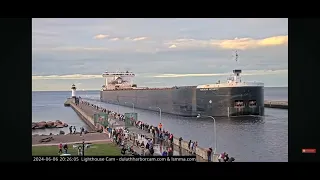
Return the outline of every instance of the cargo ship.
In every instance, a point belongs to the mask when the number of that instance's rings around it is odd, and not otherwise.
[[[232,74],[227,78],[226,82],[221,83],[220,81],[213,84],[206,84],[194,86],[178,86],[166,88],[156,88],[140,87],[133,83],[134,73],[129,71],[123,72],[105,72],[101,75],[105,78],[105,85],[102,86],[100,93],[100,100],[103,102],[142,109],[156,111],[180,116],[191,117],[197,116],[199,114],[216,117],[249,116],[247,115],[264,116],[264,83],[258,82],[246,82],[242,81],[241,76],[242,70],[238,69],[234,69]]]

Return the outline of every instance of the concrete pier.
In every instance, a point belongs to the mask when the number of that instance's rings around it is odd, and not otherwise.
[[[264,106],[268,108],[272,108],[283,109],[288,109],[288,101],[264,101]]]
[[[87,105],[80,103],[77,106],[75,103],[74,98],[70,98],[66,101],[65,105],[70,106],[92,130],[97,130],[94,123],[94,114],[99,113],[101,113],[101,111],[97,109]],[[189,156],[193,155],[189,152],[188,145],[188,141],[182,140],[181,143],[181,147],[179,141],[179,137],[175,137],[173,138],[174,154],[176,156]],[[198,162],[207,162],[208,158],[207,153],[208,148],[203,148],[198,146],[195,150],[196,157]],[[133,126],[132,127],[128,127],[129,132],[133,132],[137,134],[145,135],[147,137],[152,137],[152,134],[146,131]],[[114,117],[111,121],[115,122],[114,128],[116,126],[120,126],[124,127],[125,123],[115,118]],[[211,160],[213,162],[217,162],[218,154],[213,154]],[[155,150],[155,155],[160,155],[161,151]],[[162,149],[166,149],[167,145],[162,145]],[[154,144],[155,147],[160,145],[158,144]]]
[[[64,106],[69,106],[72,104],[70,103],[75,103],[75,98],[68,98],[64,104]]]

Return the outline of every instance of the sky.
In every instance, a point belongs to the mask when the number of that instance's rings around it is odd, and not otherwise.
[[[100,19],[89,18],[85,19],[42,19],[32,19],[32,91],[57,91],[70,90],[72,84],[76,84],[78,89],[89,90],[100,90],[105,81],[101,74],[106,71],[133,71],[136,75],[134,81],[138,86],[159,87],[164,87],[207,84],[226,81],[233,69],[243,69],[243,81],[259,81],[265,83],[265,87],[288,87],[288,19],[243,19],[239,18],[229,19],[224,18],[220,19],[211,18],[201,19],[176,19],[172,18],[160,19]],[[235,60],[236,51],[238,55],[238,61]]]

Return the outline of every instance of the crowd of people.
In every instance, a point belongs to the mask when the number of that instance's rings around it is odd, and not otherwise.
[[[119,113],[109,110],[107,110],[107,109],[96,105],[88,102],[86,101],[82,101],[81,99],[81,104],[89,106],[97,110],[105,113],[116,119],[121,120],[119,121],[123,121],[125,120],[125,116]]]
[[[136,121],[131,119],[131,125],[152,134],[152,139],[148,139],[143,135],[131,133],[126,129],[122,128],[116,128],[106,127],[107,131],[109,134],[109,138],[113,137],[113,142],[122,147],[121,152],[124,156],[128,152],[134,155],[138,156],[147,156],[145,155],[152,156],[154,153],[154,149],[153,144],[156,139],[161,145],[166,142],[167,146],[162,152],[162,156],[173,156],[173,134],[169,132],[164,129],[162,123],[157,126],[150,125],[141,121]],[[116,119],[121,121],[125,121],[125,116],[121,114],[90,103],[85,101],[81,101],[81,103],[92,107],[111,116],[111,118]],[[188,151],[192,154],[196,154],[196,149],[199,142],[190,140],[188,143]],[[235,158],[229,158],[228,153],[221,153],[218,158],[219,162],[233,162]],[[212,158],[212,148],[208,148],[207,153],[208,161],[210,162]],[[133,150],[133,146],[140,147],[141,151],[139,154]],[[128,139],[129,140],[133,141],[133,145],[129,146],[127,144]],[[180,136],[179,141],[179,147],[181,147],[182,138]]]

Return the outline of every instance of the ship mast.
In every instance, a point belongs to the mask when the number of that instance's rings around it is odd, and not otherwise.
[[[236,49],[235,54],[235,60],[238,64],[238,53]]]
[[[242,73],[242,70],[238,68],[236,68],[233,70],[233,74],[232,76],[228,78],[228,83],[237,83],[241,82],[241,78],[240,74]],[[235,58],[236,64],[238,64],[238,60],[239,56],[237,50],[235,50]]]

